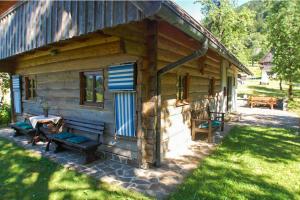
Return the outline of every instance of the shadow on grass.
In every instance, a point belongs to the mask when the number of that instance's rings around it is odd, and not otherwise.
[[[253,94],[255,95],[268,96],[280,98],[286,97],[287,95],[287,90],[282,90],[273,88],[269,88],[265,86],[254,86],[252,85],[247,87],[252,90],[253,90]],[[300,90],[294,89],[293,92],[294,97],[296,97],[300,98]]]
[[[280,91],[279,89],[269,88],[268,88],[264,86],[248,86],[248,88],[253,90],[254,95],[259,95],[275,97],[281,98],[286,96],[286,91]]]
[[[38,155],[23,149],[4,139],[0,139],[0,193],[1,199],[20,199],[24,200],[39,199],[123,199],[144,199],[142,195],[116,187],[105,184],[85,175],[66,169],[51,161]]]
[[[293,134],[293,131],[289,130],[270,128],[248,127],[235,127],[212,155],[205,159],[195,171],[187,177],[184,183],[180,186],[176,192],[171,195],[169,199],[250,199],[295,199],[299,198],[299,191],[296,192],[299,178],[300,169],[294,169],[300,161],[300,137]],[[294,178],[284,178],[284,172],[293,173],[288,175]]]

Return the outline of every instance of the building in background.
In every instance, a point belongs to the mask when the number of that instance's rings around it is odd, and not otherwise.
[[[268,84],[270,79],[271,78],[275,78],[276,76],[272,70],[273,66],[272,64],[273,58],[272,52],[270,51],[259,61],[261,72],[261,79],[260,84]]]

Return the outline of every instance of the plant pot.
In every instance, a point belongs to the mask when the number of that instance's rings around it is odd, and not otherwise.
[[[48,109],[43,109],[44,117],[48,117]]]

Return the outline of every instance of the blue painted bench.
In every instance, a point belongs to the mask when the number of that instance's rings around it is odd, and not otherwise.
[[[20,122],[13,123],[9,125],[10,127],[11,128],[15,130],[15,134],[14,135],[15,137],[21,135],[28,135],[32,137],[36,134],[36,129],[33,127],[32,126],[28,118],[29,117],[25,117],[24,121],[20,121]]]
[[[103,136],[105,123],[101,122],[95,122],[88,120],[68,119],[64,119],[63,124],[63,131],[57,134],[49,135],[49,141],[45,150],[49,149],[50,142],[54,142],[56,145],[55,154],[66,149],[77,151],[85,155],[85,163],[89,163],[97,159],[95,153],[99,145],[101,145],[103,141]],[[88,134],[95,138],[96,135],[96,140],[89,137],[84,136],[81,134]]]

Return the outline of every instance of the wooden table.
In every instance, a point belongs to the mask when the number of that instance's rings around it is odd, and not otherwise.
[[[50,140],[49,139],[46,134],[44,134],[41,130],[40,132],[40,127],[44,126],[43,125],[51,123],[56,124],[62,119],[60,116],[49,115],[48,117],[42,116],[44,115],[40,115],[38,116],[34,116],[29,118],[29,120],[34,128],[36,128],[36,132],[31,142],[32,142],[32,145],[34,145],[39,141],[41,136],[43,136],[46,140]]]

